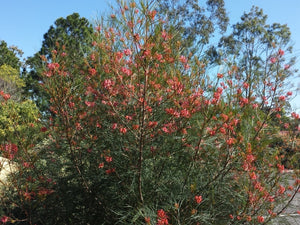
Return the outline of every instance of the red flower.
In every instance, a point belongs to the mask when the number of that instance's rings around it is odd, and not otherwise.
[[[281,49],[278,50],[278,55],[281,56],[285,55],[284,54],[284,51]]]
[[[105,161],[109,163],[112,162],[112,157],[108,156],[106,156],[105,159]]]
[[[101,30],[101,26],[98,26],[94,29],[96,29],[96,31],[100,32]]]
[[[58,69],[60,65],[57,63],[50,63],[46,66],[51,70],[53,70]]]
[[[181,57],[179,58],[182,63],[187,63],[187,61],[188,61],[186,57],[182,55],[183,56],[179,56]]]
[[[95,59],[95,54],[91,54],[90,57],[93,62]]]
[[[29,168],[30,167],[30,163],[26,162],[24,162],[23,165],[25,168]]]
[[[195,196],[195,200],[197,204],[200,204],[202,201],[202,196]]]
[[[127,132],[127,129],[125,128],[120,128],[120,132],[124,134],[128,133]]]
[[[111,168],[113,169],[109,169],[105,171],[107,173],[105,174],[110,174],[115,172],[115,168]]]
[[[93,102],[85,101],[85,104],[89,107],[94,107],[95,106],[95,102]]]
[[[45,127],[43,127],[39,130],[42,132],[46,132],[47,130],[47,128]]]
[[[111,80],[109,79],[106,79],[105,81],[104,79],[103,86],[105,89],[110,89],[114,84],[115,83]]]
[[[123,57],[123,53],[118,51],[116,54],[116,61],[119,62]],[[130,51],[129,48],[128,50]],[[126,51],[125,49],[124,51]],[[130,53],[131,55],[131,52]],[[125,55],[126,55],[126,54],[125,53]]]
[[[163,58],[162,54],[156,54],[155,56],[157,60],[161,60]]]
[[[168,32],[164,31],[162,33],[162,38],[165,40],[167,40],[167,33]]]
[[[134,34],[134,39],[137,43],[140,39],[140,38],[139,34]],[[138,10],[137,9],[137,11],[138,11]]]
[[[279,99],[281,101],[285,101],[286,99],[286,97],[284,96],[280,96]]]
[[[131,50],[129,49],[125,49],[124,52],[125,55],[128,56],[132,54]]]
[[[240,104],[243,105],[250,103],[248,102],[250,101],[246,98],[240,98]]]
[[[70,108],[74,108],[75,104],[74,102],[71,102],[68,104]]]
[[[280,173],[283,173],[284,169],[284,165],[278,164],[277,163],[277,167]]]
[[[153,21],[157,12],[154,10],[149,12],[149,15]]]
[[[300,115],[294,112],[292,112],[291,115],[294,119],[299,119],[300,117]]]
[[[135,130],[137,130],[139,127],[139,125],[136,124],[131,127]]]
[[[40,188],[38,192],[39,197],[40,196],[44,196],[49,195],[55,191],[48,189],[44,188]]]
[[[165,218],[166,216],[166,214],[164,210],[162,209],[161,209],[157,211],[157,216],[160,218]]]
[[[281,184],[278,191],[279,194],[283,194],[285,191],[285,186],[284,188]]]
[[[166,218],[161,218],[163,219],[158,219],[157,225],[167,225],[168,223],[168,219]]]
[[[132,74],[132,71],[129,69],[125,67],[122,67],[121,69],[122,73],[123,73],[129,76]]]
[[[257,178],[257,177],[255,173],[256,172],[251,172],[249,175],[252,180],[256,180]]]
[[[254,161],[255,161],[255,157],[251,154],[248,154],[246,157],[247,161],[250,163]]]
[[[243,86],[245,89],[249,88],[249,84],[245,82],[244,81]]]
[[[184,110],[181,110],[180,114],[182,117],[189,118],[191,116],[190,112],[186,109],[182,109]]]
[[[1,97],[3,97],[6,102],[9,98],[10,100],[11,95],[9,94],[5,94]]]
[[[161,209],[157,211],[158,220],[157,221],[157,225],[167,225],[168,223],[168,219],[166,218],[168,218],[164,210],[162,209]]]
[[[165,133],[168,133],[169,131],[167,127],[166,129],[165,125],[162,129]]]
[[[117,127],[118,126],[117,123],[113,123],[112,125],[112,129],[115,130]]]
[[[259,223],[263,223],[264,221],[264,217],[260,216],[257,216],[257,219]]]
[[[270,61],[272,64],[276,63],[277,59],[274,57],[273,56],[270,60]]]
[[[158,122],[154,121],[149,121],[148,126],[148,127],[152,128],[156,126],[157,126]]]
[[[93,68],[89,68],[88,70],[89,74],[93,76],[94,75],[98,72]]]
[[[228,138],[230,139],[226,140],[226,143],[229,145],[233,145],[235,143],[235,139],[233,138]]]
[[[8,222],[9,221],[9,217],[5,216],[2,216],[1,220],[0,221],[4,224]]]
[[[145,218],[145,223],[148,224],[150,224],[151,219],[149,218],[151,217],[145,217],[144,220]]]

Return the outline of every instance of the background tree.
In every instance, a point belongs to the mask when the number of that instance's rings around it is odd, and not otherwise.
[[[201,53],[205,46],[209,45],[210,38],[214,35],[216,30],[219,29],[220,32],[224,33],[227,29],[228,24],[229,20],[226,10],[224,0],[209,0],[204,4],[200,5],[199,0],[190,0],[186,1],[176,0],[158,0],[158,10],[161,15],[163,15],[164,19],[168,21],[169,26],[173,27],[182,37],[182,46],[186,51],[188,47],[189,48],[195,52]]]
[[[16,100],[16,99],[20,100],[21,96],[22,89],[25,85],[24,81],[23,80],[20,76],[22,65],[20,58],[22,56],[23,52],[16,47],[14,46],[8,47],[6,42],[5,41],[1,41],[0,46],[0,90],[10,95],[11,95],[12,98]]]
[[[59,46],[63,47],[64,51],[60,54],[68,55],[73,62],[79,63],[82,59],[84,53],[91,43],[91,39],[90,36],[93,32],[92,26],[86,18],[82,17],[77,13],[73,13],[65,18],[60,18],[55,21],[54,25],[51,25],[48,31],[44,34],[44,38],[41,49],[32,57],[27,60],[27,64],[29,67],[29,71],[26,75],[26,91],[28,95],[34,100],[39,108],[43,111],[48,110],[48,97],[46,93],[42,91],[40,87],[43,82],[41,72],[42,74],[43,62],[41,57],[46,57],[47,59],[51,59],[53,55],[53,51]]]
[[[20,58],[23,54],[23,52],[21,50],[14,46],[8,47],[6,42],[2,40],[0,44],[0,66],[5,65],[7,65],[17,70],[20,70],[20,67],[22,66],[19,56]]]
[[[291,33],[287,25],[282,25],[277,23],[267,24],[267,15],[263,15],[263,10],[253,6],[250,12],[245,14],[241,17],[241,21],[234,25],[232,35],[222,37],[219,43],[220,53],[218,57],[226,58],[230,63],[230,66],[235,66],[235,71],[233,71],[233,78],[243,83],[250,84],[246,94],[247,99],[254,95],[257,98],[268,98],[270,105],[274,100],[271,93],[266,93],[266,86],[271,86],[278,91],[280,89],[282,93],[289,88],[288,83],[290,75],[291,77],[296,71],[292,67],[295,62],[295,57],[291,57],[292,53],[291,38]],[[220,61],[213,57],[212,64]],[[264,101],[261,106],[261,107],[265,106]]]

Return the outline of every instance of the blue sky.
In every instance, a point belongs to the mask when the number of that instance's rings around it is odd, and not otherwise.
[[[114,2],[111,0],[54,0],[49,1],[37,0],[0,0],[0,40],[4,40],[10,45],[17,45],[24,53],[24,57],[31,56],[40,49],[43,40],[43,36],[58,17],[66,17],[74,12],[78,12],[82,16],[92,21],[100,15],[110,10],[108,4]],[[288,24],[292,33],[292,40],[294,44],[294,54],[299,57],[296,67],[300,68],[300,0],[225,0],[225,5],[230,17],[230,23],[233,24],[238,21],[240,17],[245,11],[247,12],[251,9],[252,5],[258,6],[264,10],[264,13],[268,15],[268,23],[277,22],[283,24]],[[292,106],[300,113],[300,92],[292,102]],[[294,84],[300,86],[300,79],[295,79]]]

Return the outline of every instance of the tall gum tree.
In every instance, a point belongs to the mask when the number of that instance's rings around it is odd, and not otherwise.
[[[218,29],[222,33],[226,31],[228,26],[229,20],[226,10],[224,0],[209,0],[202,4],[197,0],[189,0],[185,1],[179,0],[158,0],[157,3],[158,12],[163,15],[163,19],[167,20],[169,26],[173,27],[182,37],[181,41],[183,50],[188,48],[189,51],[201,53],[203,49],[205,49],[211,38],[215,33]]]

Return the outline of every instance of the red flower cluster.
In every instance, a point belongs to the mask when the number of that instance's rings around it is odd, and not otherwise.
[[[1,146],[1,150],[3,153],[3,155],[11,160],[14,159],[14,158],[18,151],[18,146],[14,144],[10,143],[8,144],[3,144],[5,145]]]
[[[257,216],[257,219],[259,223],[263,223],[264,221],[264,217],[260,216]]]
[[[202,201],[202,196],[195,196],[195,200],[197,204],[200,204]]]
[[[161,209],[157,211],[157,218],[158,216],[157,221],[157,225],[165,225],[169,224],[168,222],[168,218],[164,210],[162,209]]]
[[[6,100],[10,99],[11,95],[3,92],[4,91],[0,91],[0,95],[2,96],[5,101],[8,101]]]

